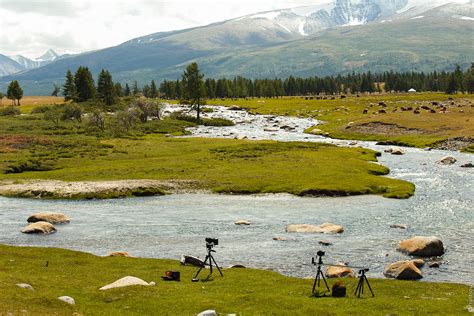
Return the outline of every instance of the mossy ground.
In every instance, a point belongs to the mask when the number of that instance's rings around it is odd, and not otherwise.
[[[76,312],[82,315],[195,315],[204,310],[213,309],[222,314],[233,313],[244,315],[420,315],[431,314],[455,315],[468,314],[466,307],[469,303],[469,287],[465,285],[371,279],[370,283],[375,293],[375,299],[368,295],[358,299],[353,295],[358,279],[343,279],[348,288],[348,296],[344,298],[311,298],[312,280],[286,277],[274,272],[250,269],[224,269],[224,277],[216,275],[208,282],[190,282],[197,268],[181,266],[178,261],[166,260],[111,257],[98,257],[89,254],[58,249],[0,246],[0,314],[27,315],[70,315]],[[138,277],[148,282],[155,281],[157,286],[139,286],[103,291],[99,288],[127,275]],[[181,282],[163,282],[160,278],[168,270],[181,271]],[[71,306],[56,298],[65,295],[73,297],[77,305]],[[18,288],[17,283],[27,283],[33,286],[34,291]],[[329,281],[330,286],[334,283],[333,279]],[[310,276],[315,271],[307,271]]]
[[[246,108],[255,113],[263,114],[284,115],[310,117],[323,121],[317,128],[331,137],[341,139],[369,140],[374,141],[389,141],[413,147],[428,147],[439,141],[455,137],[474,137],[474,96],[465,94],[449,95],[438,93],[418,93],[414,94],[396,94],[349,96],[343,99],[339,97],[318,100],[314,98],[296,97],[286,97],[275,99],[223,99],[209,100],[208,104],[219,105],[236,105]],[[366,133],[358,131],[354,127],[371,122],[394,124],[407,129],[413,129],[412,133],[397,135],[386,133]],[[435,109],[431,102],[435,102],[448,104],[447,113],[432,113],[421,108],[420,114],[415,114],[411,111],[402,111],[400,107],[419,107],[423,104]],[[383,109],[388,113],[382,114],[377,112]],[[349,122],[353,122],[351,128],[346,128]],[[386,107],[379,106],[380,102],[386,103]],[[362,114],[367,107],[369,114]],[[460,103],[464,104],[463,108],[457,107]],[[472,147],[466,151],[473,151]],[[456,105],[450,105],[452,101]]]
[[[194,124],[172,119],[156,120],[137,125],[130,131],[117,135],[107,130],[103,133],[84,122],[65,121],[57,124],[44,120],[42,114],[26,114],[21,116],[0,117],[0,180],[42,179],[71,181],[144,179],[167,180],[195,180],[200,185],[195,189],[207,189],[220,193],[290,193],[298,195],[338,195],[381,194],[387,197],[406,198],[414,194],[414,187],[411,183],[380,176],[388,174],[388,169],[376,163],[375,151],[358,148],[340,148],[327,144],[283,143],[267,141],[241,141],[225,139],[177,138],[164,136],[186,134],[185,128]],[[112,121],[105,124],[113,129]]]

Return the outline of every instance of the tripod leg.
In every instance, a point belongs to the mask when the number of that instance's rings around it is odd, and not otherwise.
[[[330,292],[330,290],[325,277],[323,273],[321,271],[321,275],[326,287],[327,291]]]
[[[360,296],[361,280],[363,279],[359,279],[359,280],[358,284],[354,293],[355,296],[356,294],[359,298]]]
[[[364,275],[365,280],[370,291],[372,295],[372,297],[376,297],[375,296],[372,290],[369,282],[366,276]]]
[[[211,259],[214,263],[219,272],[222,277],[223,275],[223,274],[220,268],[215,260],[215,259],[211,254]]]
[[[205,266],[207,261],[208,261],[209,257],[207,255],[203,263],[203,264],[199,269],[195,275],[193,279],[196,279],[199,274],[201,271]]]

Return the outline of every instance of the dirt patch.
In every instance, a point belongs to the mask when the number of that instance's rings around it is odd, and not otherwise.
[[[56,199],[96,199],[119,198],[135,196],[145,196],[162,195],[170,193],[186,193],[202,191],[197,189],[199,184],[198,181],[188,180],[173,180],[169,181],[147,180],[129,180],[107,181],[96,181],[68,182],[53,180],[32,180],[19,183],[11,181],[6,181],[0,182],[0,195],[16,197]]]
[[[11,152],[23,149],[27,149],[36,144],[41,144],[45,145],[51,143],[48,139],[35,137],[36,136],[14,135],[0,135],[0,152]]]
[[[432,148],[438,149],[445,150],[457,151],[467,147],[474,144],[474,138],[466,137],[459,137],[455,138],[452,138],[438,142],[432,145]]]
[[[423,134],[427,134],[428,132],[420,129],[403,127],[396,124],[392,124],[379,122],[372,122],[368,123],[347,127],[351,131],[364,134],[388,135],[395,136],[404,135]]]

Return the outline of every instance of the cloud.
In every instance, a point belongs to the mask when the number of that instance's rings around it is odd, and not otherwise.
[[[1,0],[1,8],[18,14],[30,13],[34,13],[46,16],[58,16],[69,17],[76,16],[79,12],[77,11],[85,9],[84,5],[79,4],[79,5],[72,2],[61,0]]]

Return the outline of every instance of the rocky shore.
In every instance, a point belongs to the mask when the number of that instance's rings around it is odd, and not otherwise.
[[[31,198],[54,199],[97,199],[116,198],[163,195],[171,193],[188,193],[201,192],[204,190],[197,190],[197,181],[187,180],[174,180],[170,181],[148,180],[127,180],[105,181],[88,181],[68,182],[56,180],[26,180],[21,182],[15,181],[4,181],[0,182],[0,195],[5,196]]]

